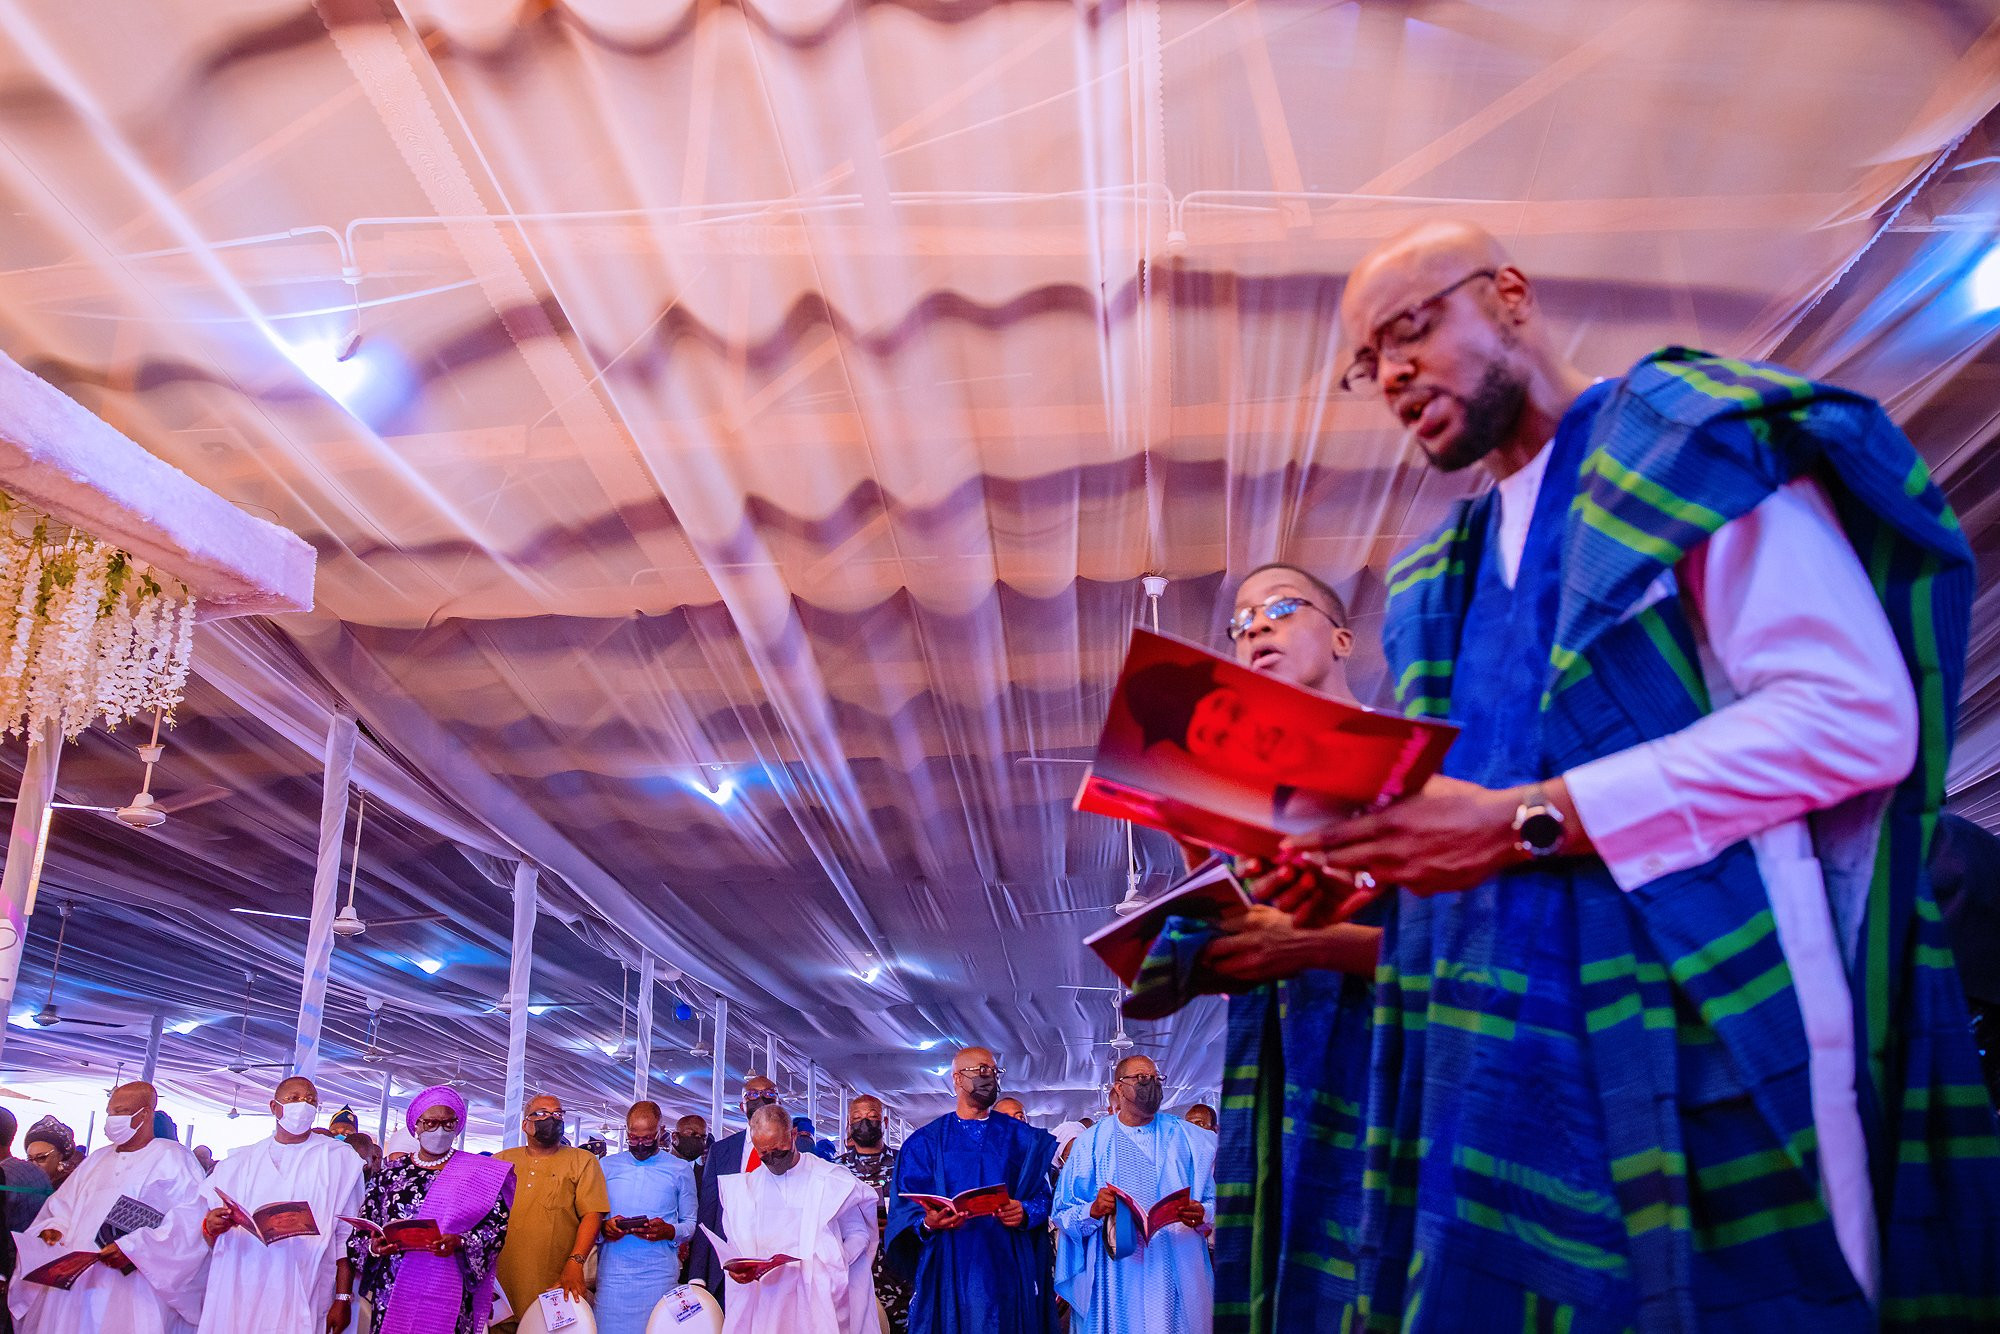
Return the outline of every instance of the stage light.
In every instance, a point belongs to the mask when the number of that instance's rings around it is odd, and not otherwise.
[[[952,1067],[948,1065],[942,1065],[931,1069],[930,1073],[936,1076],[942,1076],[948,1074]]]
[[[197,1019],[183,1021],[170,1025],[168,1031],[178,1035],[186,1035],[191,1033],[201,1026],[202,1021]]]
[[[434,959],[422,959],[414,961],[416,965],[427,974],[436,975],[445,965],[443,961]]]
[[[544,1015],[554,1008],[552,1005],[530,1005],[527,1010],[531,1015],[536,1016]]]
[[[675,1076],[672,1081],[677,1086],[684,1086],[687,1078],[687,1073],[682,1073]]]
[[[719,807],[729,805],[738,791],[738,786],[734,778],[726,778],[719,781],[713,789],[703,784],[690,784],[691,789]]]
[[[346,339],[335,337],[316,337],[284,344],[283,350],[288,359],[304,374],[334,399],[349,407],[367,385],[371,375],[371,365],[367,358],[353,353]]]
[[[871,985],[877,981],[883,971],[880,966],[873,966],[855,975],[863,982]]]
[[[2000,311],[2000,245],[1996,245],[1974,266],[1969,279],[1969,289],[1971,302],[1977,314]]]
[[[920,1041],[917,1045],[917,1049],[921,1051],[930,1051],[939,1045],[944,1040],[940,1038],[933,1038]]]

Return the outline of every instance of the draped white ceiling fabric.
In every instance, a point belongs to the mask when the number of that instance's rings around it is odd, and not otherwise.
[[[1339,394],[1335,305],[1346,270],[1375,241],[1426,216],[1472,217],[1509,243],[1583,366],[1608,374],[1669,341],[1785,359],[1884,396],[1942,472],[1983,549],[1994,505],[1996,240],[2000,7],[1994,0],[591,0],[163,0],[122,8],[0,0],[0,346],[166,460],[318,550],[315,612],[209,628],[164,774],[232,793],[144,836],[83,813],[58,822],[20,996],[40,1002],[59,897],[79,903],[57,996],[82,1015],[212,1021],[167,1039],[165,1066],[227,1097],[234,1054],[244,969],[254,972],[250,1060],[285,1053],[305,926],[229,914],[230,906],[302,911],[311,885],[320,739],[335,708],[362,719],[362,916],[445,908],[448,922],[382,929],[338,947],[323,1067],[335,1090],[362,1100],[387,1066],[405,1087],[456,1074],[499,1103],[512,861],[542,868],[535,994],[576,1005],[533,1021],[527,1079],[586,1107],[618,1105],[633,1077],[616,1044],[635,1008],[618,962],[656,956],[697,1010],[726,994],[735,1020],[920,1119],[942,1106],[942,1048],[991,1044],[1036,1113],[1084,1113],[1101,1100],[1113,1000],[1078,940],[1125,890],[1124,830],[1067,808],[1089,747],[1148,572],[1169,576],[1162,627],[1214,640],[1231,576],[1280,556],[1326,574],[1372,638],[1385,562],[1471,481],[1428,475],[1376,402]],[[1983,591],[1956,788],[1974,815],[2000,819],[2000,687],[1991,596]],[[1219,1084],[1219,1007],[1139,1030],[1185,1099]],[[130,1057],[144,1031],[14,1029],[8,1067]],[[707,1104],[707,1063],[662,995],[653,1081],[680,1110]],[[97,735],[64,763],[68,796],[121,797],[137,773],[128,738]],[[1176,854],[1144,835],[1139,860],[1157,877]],[[1378,693],[1380,655],[1364,648],[1355,683]],[[368,995],[388,998],[370,1051]],[[739,1038],[731,1074],[763,1063]]]

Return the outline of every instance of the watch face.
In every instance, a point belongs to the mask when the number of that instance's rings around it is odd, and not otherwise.
[[[1522,843],[1533,852],[1543,854],[1553,851],[1561,842],[1563,831],[1562,822],[1558,817],[1545,810],[1538,810],[1530,813],[1522,822],[1518,831]]]

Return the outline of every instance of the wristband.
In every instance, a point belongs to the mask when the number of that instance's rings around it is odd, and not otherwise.
[[[587,1259],[587,1252],[585,1253],[573,1254],[568,1257],[569,1262],[582,1263]]]
[[[351,1293],[334,1293],[333,1298],[334,1302],[348,1303],[352,1303],[353,1297]]]

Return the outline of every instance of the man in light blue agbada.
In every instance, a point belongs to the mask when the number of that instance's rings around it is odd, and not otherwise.
[[[1128,1055],[1116,1065],[1111,1102],[1114,1113],[1077,1137],[1060,1173],[1051,1217],[1058,1235],[1055,1275],[1056,1291],[1072,1307],[1072,1334],[1096,1334],[1168,1330],[1181,1334],[1209,1334],[1213,1320],[1213,1276],[1204,1227],[1215,1202],[1214,1167],[1218,1136],[1174,1116],[1159,1113],[1163,1090],[1155,1062],[1143,1055]],[[1183,1188],[1190,1194],[1150,1238],[1142,1241],[1133,1234],[1131,1205],[1144,1212]],[[1108,1244],[1106,1230],[1116,1230],[1118,1246]]]
[[[660,1150],[660,1107],[651,1101],[641,1101],[628,1110],[626,1151],[605,1158],[603,1165],[610,1205],[604,1224],[594,1313],[601,1334],[643,1334],[652,1310],[679,1279],[678,1243],[694,1231],[699,1199],[692,1164]]]

